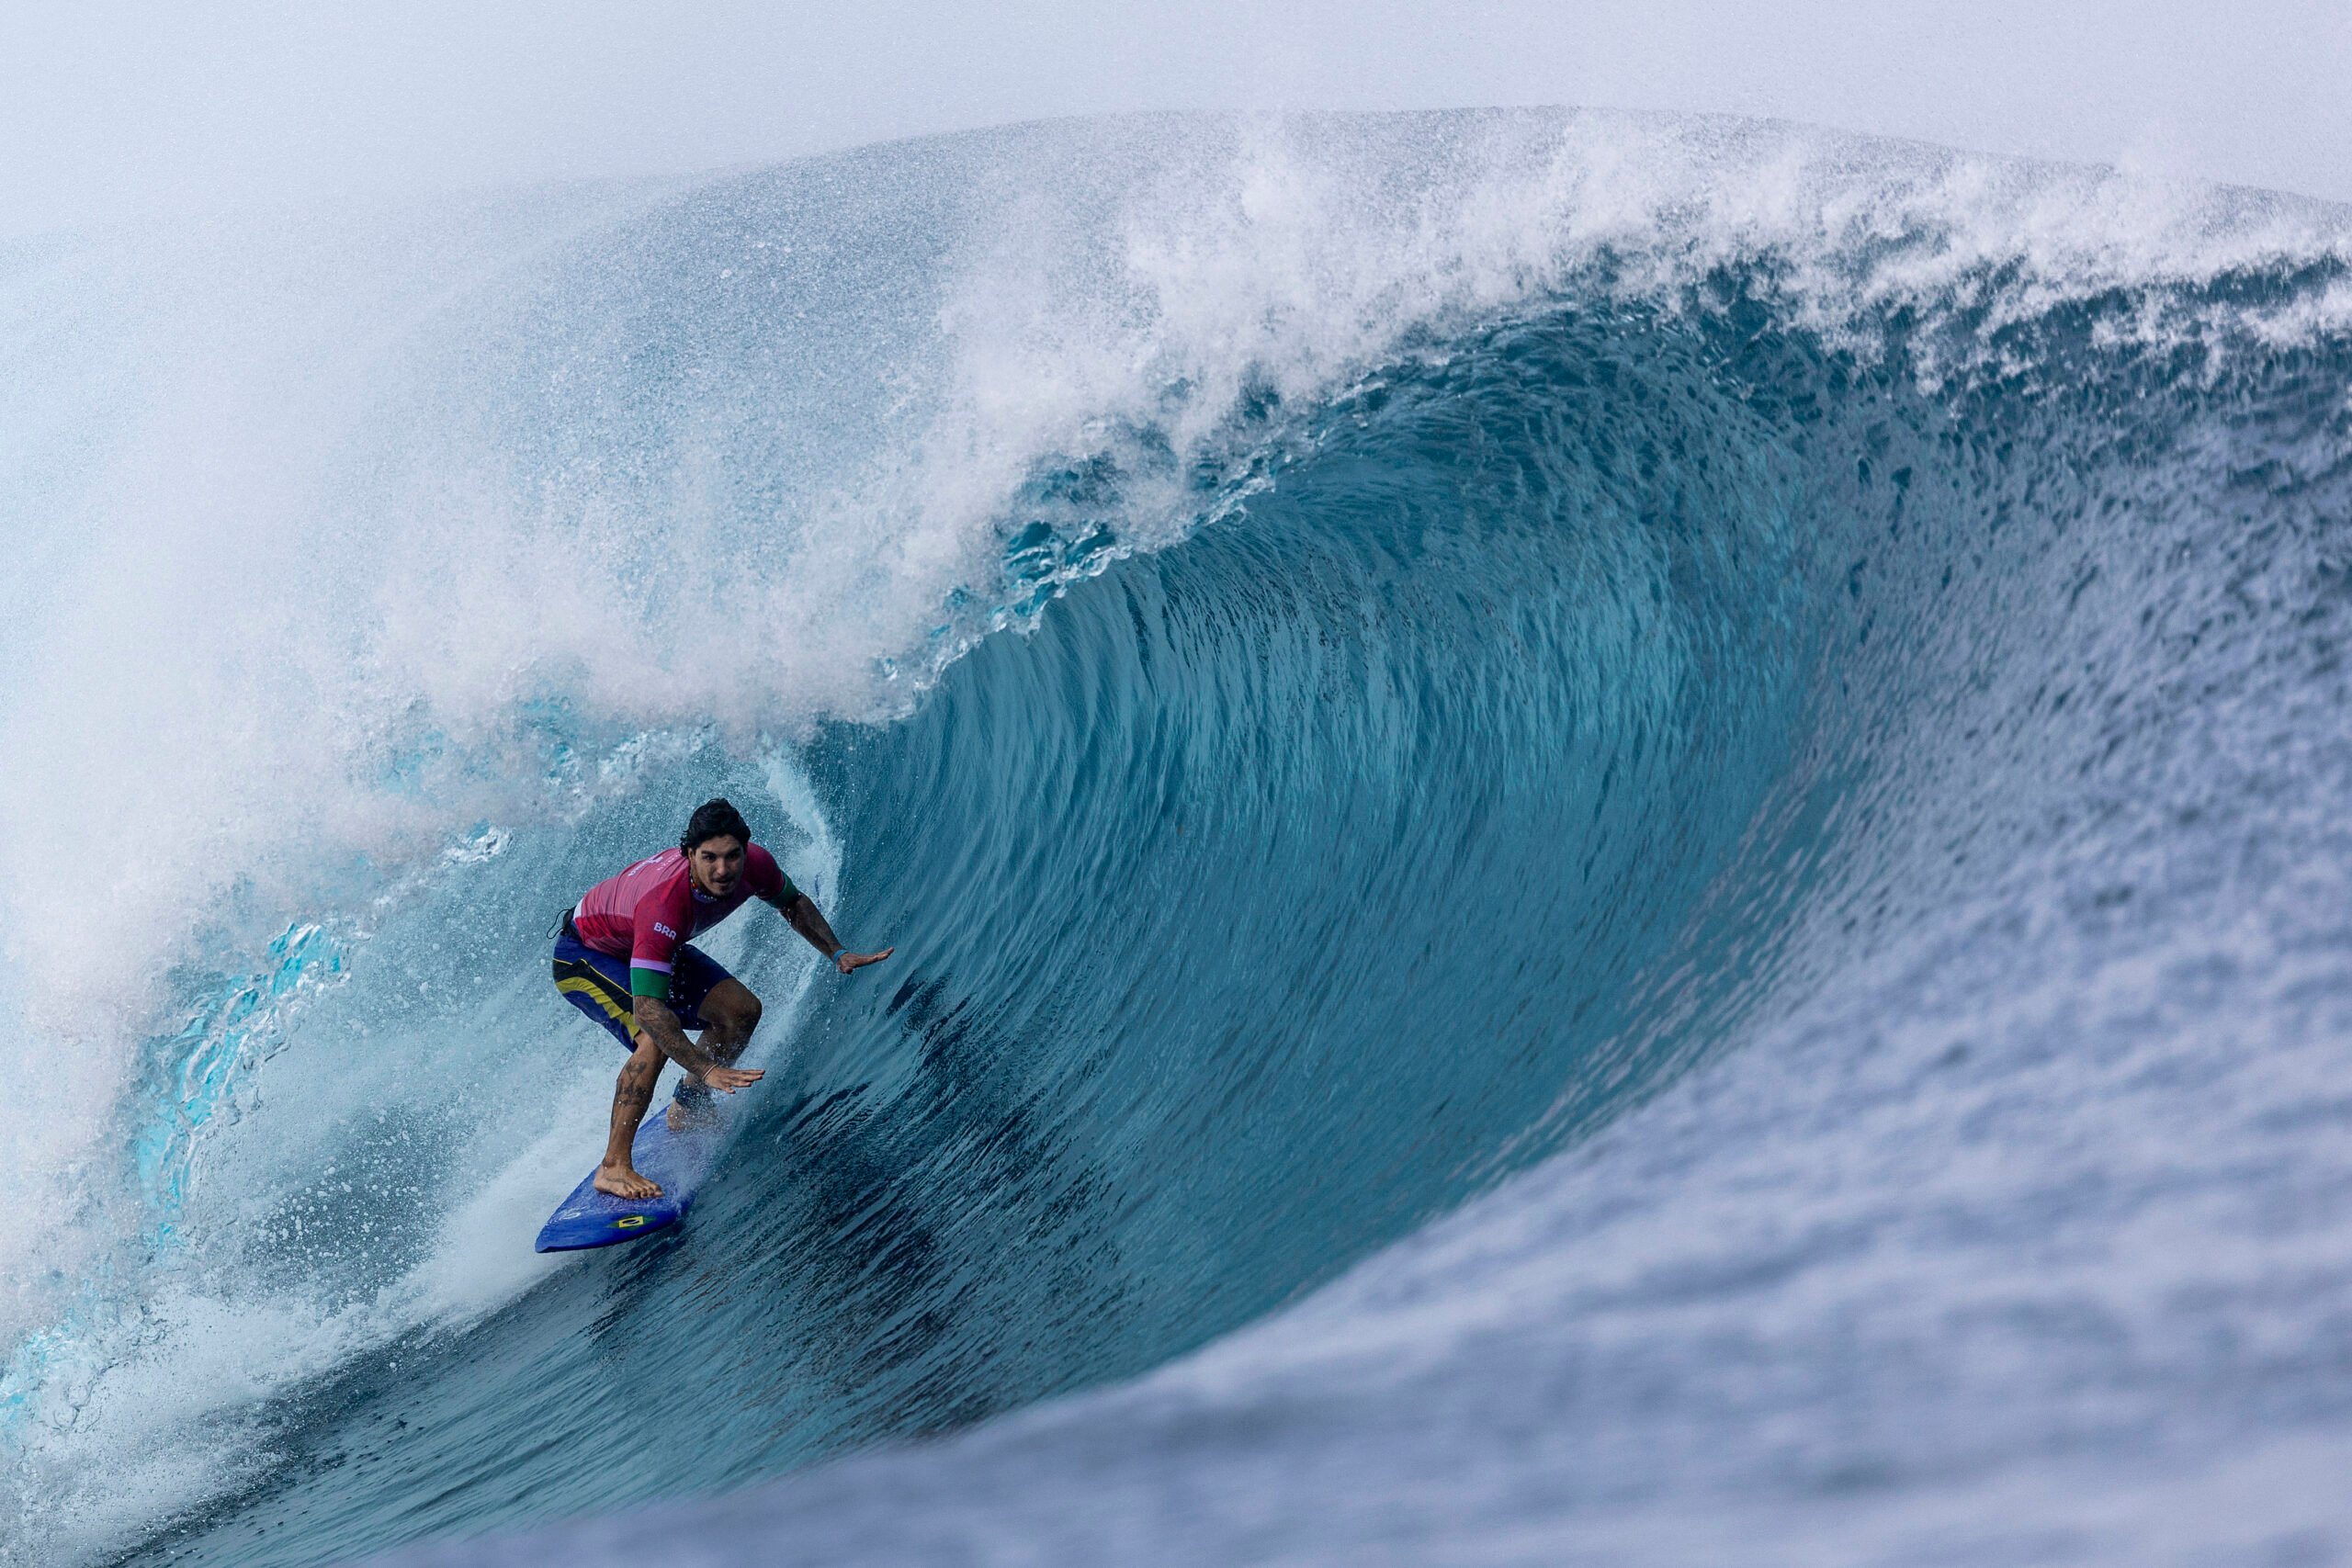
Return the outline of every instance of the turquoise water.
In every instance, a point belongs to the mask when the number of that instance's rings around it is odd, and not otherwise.
[[[491,206],[364,288],[333,233],[285,266],[336,311],[373,300],[363,355],[220,306],[254,384],[324,355],[338,392],[254,417],[305,434],[305,483],[231,553],[293,573],[226,614],[189,694],[247,716],[287,795],[233,768],[196,775],[232,822],[182,829],[205,855],[125,922],[179,966],[120,1036],[132,1074],[79,1158],[81,1257],[25,1314],[6,1406],[22,1561],[307,1564],[664,1503],[673,1512],[448,1549],[445,1561],[615,1561],[652,1542],[703,1561],[1045,1562],[2128,1561],[2343,1545],[2331,1466],[2347,1446],[2337,1077],[2346,1025],[2342,592],[2351,471],[2342,226],[2332,211],[1713,122],[1468,115],[1258,127],[1119,121],[882,148],[697,186]],[[549,1262],[527,1236],[590,1159],[615,1058],[544,981],[552,911],[723,790],[877,967],[843,981],[750,916],[713,946],[769,999],[764,1080],[690,1223],[645,1245]],[[166,470],[214,471],[155,416],[106,436]],[[19,275],[20,299],[118,276],[106,259]],[[336,715],[360,744],[277,717],[296,699]]]

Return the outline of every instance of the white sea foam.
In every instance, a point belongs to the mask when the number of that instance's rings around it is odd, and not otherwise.
[[[146,1041],[175,1027],[173,964],[242,973],[288,918],[357,909],[484,821],[523,827],[580,811],[579,779],[549,771],[537,711],[556,703],[585,738],[719,727],[744,742],[827,716],[892,713],[942,648],[931,636],[958,586],[987,591],[1008,502],[1040,460],[1107,451],[1137,426],[1161,431],[1181,461],[1207,451],[1246,392],[1311,400],[1412,341],[1415,328],[1495,314],[1610,262],[1625,290],[1671,303],[1719,266],[1769,267],[1785,313],[1866,347],[1868,324],[1893,304],[1984,310],[1953,351],[1996,358],[1999,327],[2108,290],[2199,286],[2235,270],[2346,259],[2343,214],[2312,205],[1721,121],[1509,115],[1397,122],[1291,121],[1058,127],[1009,141],[988,188],[1026,195],[979,210],[944,266],[890,305],[900,356],[882,365],[802,358],[788,374],[894,386],[856,427],[809,436],[834,456],[781,502],[738,505],[715,437],[650,448],[660,473],[600,480],[594,453],[562,472],[529,471],[499,447],[514,359],[470,353],[475,336],[563,333],[520,303],[553,255],[608,246],[653,196],[600,192],[317,227],[260,220],[237,231],[91,242],[0,284],[11,318],[43,326],[6,367],[14,405],[34,412],[6,448],[0,656],[0,949],[20,990],[0,1141],[21,1188],[0,1219],[0,1343],[74,1314],[28,1373],[36,1441],[56,1463],[162,1466],[116,1496],[124,1529],[227,1479],[127,1438],[244,1406],[397,1331],[463,1317],[528,1285],[538,1265],[484,1269],[455,1251],[419,1264],[401,1302],[316,1314],[292,1302],[147,1276],[150,1204],[129,1165]],[[332,1138],[342,1115],[403,1093],[375,1069],[306,1052],[297,1019],[290,1056],[245,1086],[309,1111],[206,1128],[207,1159],[251,1177],[254,1215],[284,1198],[268,1182],[304,1164],[266,1141]],[[2346,330],[2352,299],[2342,286],[2225,311],[2158,296],[2121,332],[2150,344],[2243,333],[2267,345]],[[509,1239],[561,1174],[551,1148],[531,1144],[479,1196],[481,1235]],[[1171,480],[1131,496],[1119,524],[1129,547],[1168,543],[1189,521]],[[600,1087],[582,1077],[555,1089],[566,1127],[586,1121]],[[655,416],[695,411],[690,396],[657,382],[639,393]],[[439,1059],[434,1040],[378,1039],[390,1061]],[[678,290],[731,282],[718,254]],[[167,1387],[187,1402],[133,1421]],[[229,1355],[232,1332],[269,1353]]]

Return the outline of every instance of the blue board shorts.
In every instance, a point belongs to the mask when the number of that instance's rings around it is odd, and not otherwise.
[[[589,947],[578,939],[567,912],[555,941],[552,968],[556,987],[587,1017],[612,1034],[627,1050],[634,1050],[633,998],[629,988],[628,962]],[[731,977],[725,968],[692,945],[682,945],[675,953],[667,1003],[688,1033],[707,1028],[698,1008],[719,983]]]

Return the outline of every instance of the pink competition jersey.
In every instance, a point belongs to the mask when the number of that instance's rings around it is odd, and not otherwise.
[[[638,863],[591,888],[574,911],[574,924],[582,943],[613,957],[626,957],[632,967],[671,974],[677,947],[726,919],[753,897],[780,902],[792,886],[771,853],[757,844],[747,845],[744,873],[725,898],[712,898],[694,887],[685,854],[673,847]]]

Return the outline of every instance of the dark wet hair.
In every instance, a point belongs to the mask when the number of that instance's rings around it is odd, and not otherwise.
[[[710,839],[725,836],[735,836],[748,847],[751,841],[751,832],[741,814],[724,796],[707,801],[695,810],[680,840],[681,851],[690,856],[697,846]]]

